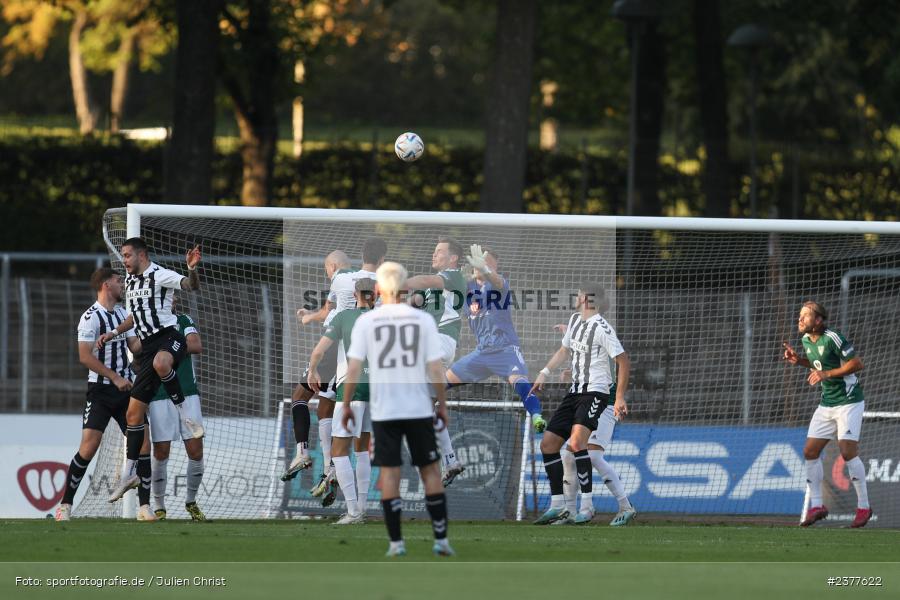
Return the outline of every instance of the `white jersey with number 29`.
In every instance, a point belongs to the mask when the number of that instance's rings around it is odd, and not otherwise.
[[[427,366],[429,362],[440,361],[443,355],[436,323],[431,315],[406,304],[386,304],[360,316],[353,327],[350,348],[347,352],[347,358],[368,361],[369,386],[372,421],[382,421],[426,418],[431,417],[434,411]]]

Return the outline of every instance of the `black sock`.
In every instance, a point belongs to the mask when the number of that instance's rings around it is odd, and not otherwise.
[[[138,490],[139,505],[149,504],[150,500],[151,482],[151,463],[150,454],[139,456],[136,466],[136,472],[140,479],[140,483]]]
[[[425,495],[427,509],[431,517],[434,536],[436,540],[445,539],[447,536],[448,524],[446,495],[443,493],[434,495]]]
[[[563,485],[564,469],[559,451],[555,453],[542,453],[544,465],[550,484],[551,495],[559,495],[563,494]]]
[[[577,475],[579,482],[581,493],[592,493],[592,465],[588,451],[586,449],[574,453]]]
[[[389,537],[392,542],[397,542],[402,541],[401,530],[401,514],[402,502],[400,498],[393,498],[395,499],[382,500],[382,505],[384,514],[385,524],[388,531]]]
[[[296,443],[308,444],[309,440],[310,424],[311,422],[309,408],[306,401],[293,401],[291,407],[293,427]]]
[[[140,450],[143,444],[145,432],[145,426],[143,423],[139,425],[128,425],[126,431],[126,458],[129,460],[137,460],[140,454]]]
[[[174,368],[166,375],[161,377],[161,381],[170,399],[176,406],[182,404],[185,398],[184,397],[181,386]]]
[[[66,487],[61,503],[71,505],[79,486],[86,471],[90,461],[81,457],[80,453],[76,453],[71,462],[68,471]]]

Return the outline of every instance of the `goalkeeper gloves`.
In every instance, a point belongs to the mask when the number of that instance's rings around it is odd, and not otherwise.
[[[470,246],[470,255],[466,257],[469,264],[472,267],[483,274],[487,275],[492,273],[491,269],[487,266],[486,262],[487,252],[483,251],[479,244],[474,244]]]

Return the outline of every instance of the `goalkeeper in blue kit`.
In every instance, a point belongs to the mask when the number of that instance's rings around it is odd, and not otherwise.
[[[466,312],[470,328],[476,339],[476,349],[451,365],[446,374],[449,386],[480,382],[494,375],[507,380],[519,396],[526,410],[531,416],[535,431],[539,433],[544,431],[546,423],[542,416],[539,397],[531,393],[532,384],[529,380],[527,367],[520,348],[520,341],[511,318],[511,296],[508,280],[497,271],[498,257],[495,251],[475,244],[470,247],[470,254],[465,258],[475,271],[475,279],[468,284],[466,300]]]

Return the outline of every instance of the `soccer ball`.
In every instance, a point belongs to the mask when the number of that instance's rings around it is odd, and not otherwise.
[[[397,156],[402,160],[406,162],[413,162],[420,158],[424,152],[425,147],[423,140],[415,133],[411,132],[407,132],[402,134],[396,139],[394,148]]]

